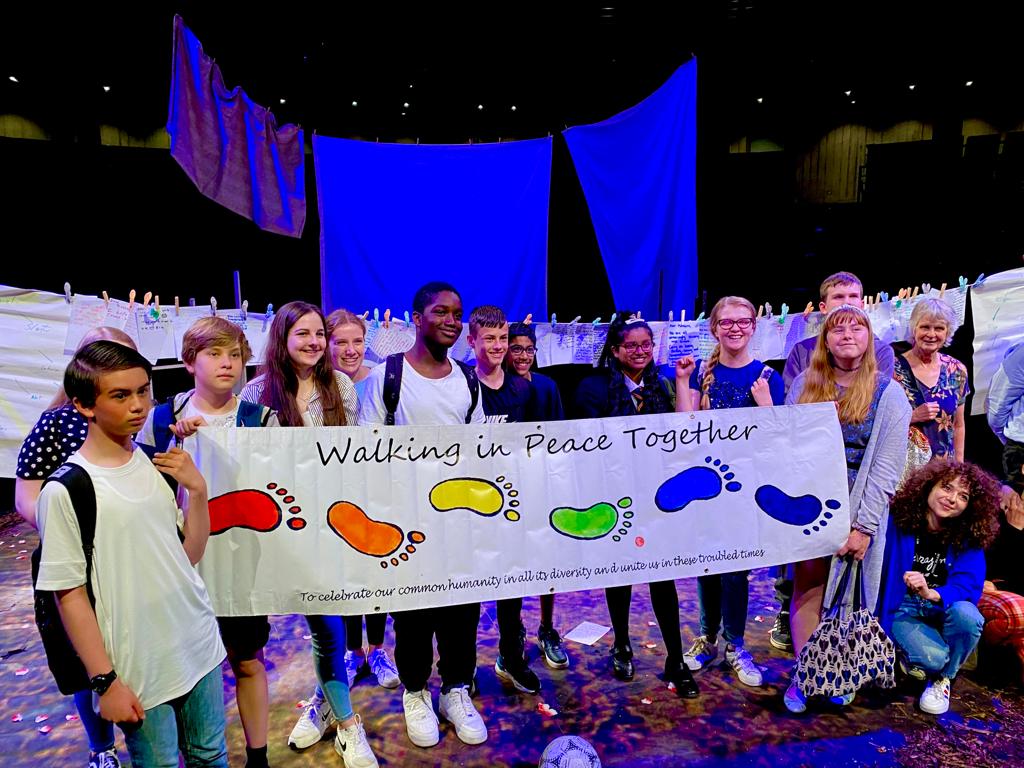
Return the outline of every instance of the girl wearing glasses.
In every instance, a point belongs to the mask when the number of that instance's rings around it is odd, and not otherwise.
[[[592,418],[667,413],[679,410],[668,381],[660,375],[653,361],[653,333],[645,321],[620,314],[618,320],[611,324],[596,372],[582,381],[576,392],[573,405],[575,418]],[[699,690],[683,659],[678,598],[674,580],[649,583],[652,604],[667,652],[663,679],[674,684],[678,696],[686,698],[698,697]],[[631,586],[606,588],[606,597],[615,637],[612,653],[612,666],[615,677],[621,680],[631,680],[635,673],[628,623],[631,598]]]
[[[682,410],[700,410],[780,405],[784,402],[784,388],[781,376],[750,354],[749,345],[756,327],[755,309],[747,299],[728,295],[719,300],[712,309],[709,321],[710,330],[717,342],[710,356],[698,367],[691,358],[684,358],[677,363],[678,400]],[[734,670],[740,682],[751,687],[763,684],[763,674],[743,645],[749,598],[748,571],[697,577],[701,632],[684,656],[685,663],[693,671],[705,669],[718,657],[720,629],[725,643],[725,660]]]

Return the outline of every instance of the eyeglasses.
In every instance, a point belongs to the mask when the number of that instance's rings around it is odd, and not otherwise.
[[[511,345],[509,348],[509,353],[518,355],[523,354],[531,357],[536,355],[536,348],[532,346],[528,347],[524,347],[520,345]]]
[[[752,327],[754,323],[754,318],[727,319],[722,319],[717,322],[717,326],[723,329],[728,330],[735,326],[742,330],[746,330]]]
[[[619,345],[629,353],[631,354],[637,352],[635,351],[650,352],[653,348],[653,342],[649,341],[639,343],[635,342],[629,342]]]

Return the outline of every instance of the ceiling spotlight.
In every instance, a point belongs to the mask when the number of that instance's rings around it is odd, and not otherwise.
[[[758,97],[755,101],[759,104],[763,103],[763,97]]]
[[[517,108],[516,105],[511,105],[511,111],[515,112]]]
[[[404,111],[402,112],[401,113],[402,116],[406,116],[406,112]]]
[[[857,103],[855,99],[851,99],[850,103],[852,104],[856,104]]]
[[[409,86],[410,90],[411,89],[415,86],[414,85],[410,83]]]
[[[286,99],[282,98],[279,101],[282,105],[286,103]]]
[[[18,83],[19,82],[17,78],[13,75],[10,75],[8,79],[12,82],[14,83]]]
[[[915,84],[911,84],[908,87],[911,91],[915,90],[916,86]]]
[[[965,82],[965,86],[968,87],[972,86],[973,84],[973,80],[968,80]]]
[[[351,104],[352,107],[354,107],[358,106],[358,102],[356,101],[352,101]]]
[[[404,108],[409,108],[409,106],[410,106],[408,102],[404,102],[403,105]]]
[[[851,90],[847,90],[844,92],[846,96],[850,96],[852,92]]]
[[[103,86],[102,87],[104,92],[108,92],[111,90],[110,86],[106,85],[105,85]]]
[[[485,107],[481,104],[478,104],[477,109],[479,110],[483,110],[484,108]]]

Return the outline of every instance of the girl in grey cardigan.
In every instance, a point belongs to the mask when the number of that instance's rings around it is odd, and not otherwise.
[[[830,603],[843,559],[850,556],[863,562],[866,607],[875,610],[881,576],[889,501],[903,472],[906,455],[906,439],[911,410],[900,385],[878,374],[873,346],[874,342],[868,317],[862,309],[846,305],[832,310],[823,324],[809,368],[795,379],[786,400],[790,404],[835,400],[844,439],[850,496],[850,536],[834,557],[796,563],[791,627],[796,655],[819,623],[823,604]],[[807,708],[803,695],[792,682],[784,698],[789,711],[802,712]]]

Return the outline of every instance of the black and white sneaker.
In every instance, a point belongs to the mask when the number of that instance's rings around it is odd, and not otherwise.
[[[523,659],[519,664],[506,666],[504,659],[499,653],[495,665],[495,671],[497,675],[504,683],[512,685],[518,690],[525,693],[536,694],[540,691],[540,680]]]
[[[90,754],[89,768],[121,768],[121,765],[116,748],[112,748],[101,752]]]
[[[544,655],[545,663],[550,667],[556,669],[563,669],[569,667],[569,659],[561,644],[561,640],[558,633],[554,628],[541,626],[538,631],[538,640]]]

